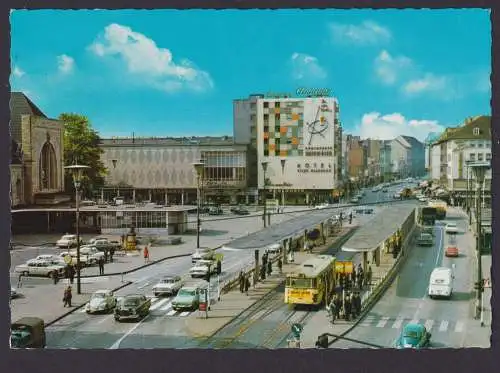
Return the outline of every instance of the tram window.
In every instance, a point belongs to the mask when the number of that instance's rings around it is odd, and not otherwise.
[[[295,278],[293,279],[289,279],[290,281],[291,282],[287,285],[290,286],[298,288],[308,288],[312,287],[312,279],[305,279],[299,278]]]

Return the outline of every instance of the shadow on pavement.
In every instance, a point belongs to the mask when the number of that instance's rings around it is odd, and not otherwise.
[[[454,292],[451,300],[456,301],[468,301],[473,298],[473,293],[471,292]]]
[[[205,230],[203,228],[200,234],[202,236],[218,236],[223,235],[229,233],[229,231],[217,230]]]

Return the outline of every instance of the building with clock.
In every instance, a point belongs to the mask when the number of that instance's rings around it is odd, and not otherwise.
[[[337,195],[342,175],[342,135],[339,117],[339,103],[334,97],[301,97],[252,95],[249,99],[235,101],[234,106],[235,129],[234,127],[235,143],[245,143],[254,148],[256,157],[256,186],[262,194],[264,187],[273,199],[288,203],[310,203],[326,200]],[[262,162],[267,162],[267,170],[262,169]]]

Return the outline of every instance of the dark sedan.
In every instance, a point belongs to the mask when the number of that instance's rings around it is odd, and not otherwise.
[[[149,299],[143,295],[138,295],[134,294],[132,295],[128,295],[120,299],[117,304],[115,310],[114,314],[114,318],[116,321],[129,320],[139,320],[142,318],[146,317],[149,313],[151,305],[151,299]]]

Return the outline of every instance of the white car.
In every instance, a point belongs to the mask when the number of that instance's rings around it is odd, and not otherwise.
[[[447,223],[445,228],[445,232],[448,234],[453,234],[458,233],[458,228],[456,224],[457,223]]]
[[[77,240],[76,235],[72,234],[65,234],[56,242],[56,246],[60,248],[69,248],[77,245]]]
[[[329,206],[329,204],[328,203],[324,203],[319,205],[318,205],[314,207],[314,208],[318,210],[328,208]]]
[[[274,255],[278,254],[281,252],[282,248],[280,243],[277,243],[269,245],[266,249],[267,252]]]
[[[69,256],[73,258],[71,263],[72,265],[76,264],[77,260],[76,251],[73,256],[73,253],[71,252],[65,251],[60,253],[60,257],[64,260],[66,256]],[[83,265],[91,264],[91,263],[86,255],[82,255],[82,253],[80,253],[80,263]]]
[[[31,261],[48,261],[58,264],[64,265],[65,263],[62,257],[57,255],[43,254],[41,255],[39,255],[35,258],[28,261],[27,263]]]
[[[154,296],[158,296],[165,295],[171,296],[176,294],[184,284],[180,276],[167,276],[163,278],[152,288]]]
[[[205,259],[209,259],[212,257],[213,253],[211,249],[198,249],[192,254],[191,259],[192,257],[192,263],[195,263],[200,260]]]
[[[88,264],[93,264],[97,263],[100,258],[104,258],[105,254],[96,248],[92,246],[84,246],[80,248],[80,256],[82,256],[86,257],[86,262],[90,263]],[[76,250],[71,250],[69,253],[71,256],[76,258],[77,254]]]
[[[106,289],[104,290],[98,290],[92,294],[90,299],[85,308],[85,311],[89,314],[94,313],[107,312],[111,312],[115,308],[116,304],[116,299],[114,296],[112,291]]]
[[[65,265],[55,264],[51,261],[43,260],[29,260],[26,264],[22,264],[15,267],[15,272],[21,274],[25,276],[42,276],[51,277],[54,272],[57,272],[59,276],[63,275],[65,267]]]
[[[210,267],[210,272],[211,274],[216,273],[217,269],[216,263],[214,261],[201,259],[203,260],[196,261],[198,262],[191,268],[189,272],[192,278],[201,277],[202,277],[206,276]]]

